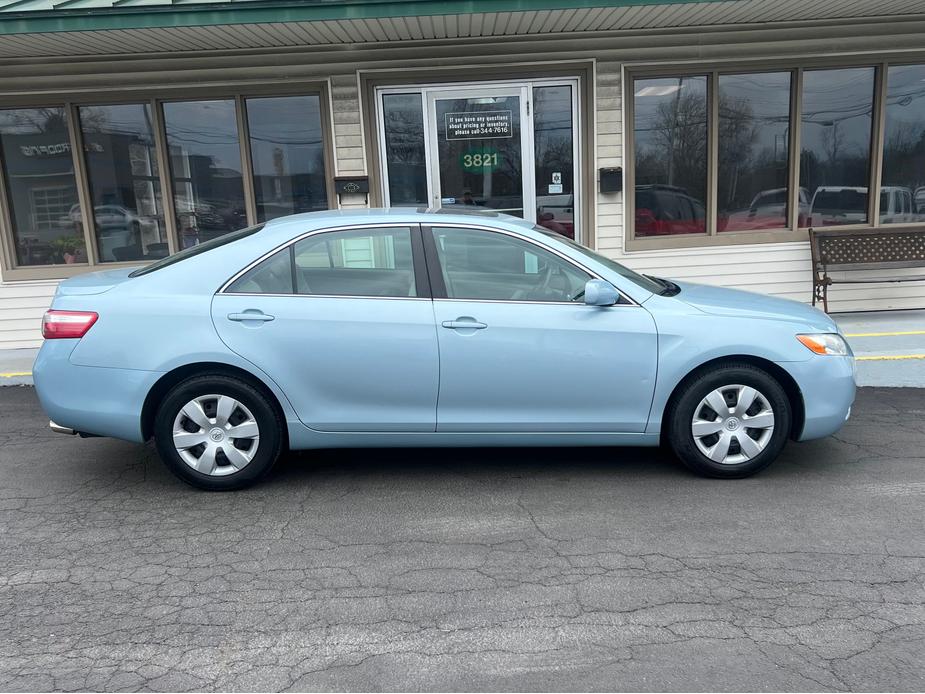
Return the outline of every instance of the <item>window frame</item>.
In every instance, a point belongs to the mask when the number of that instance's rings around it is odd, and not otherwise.
[[[431,284],[428,275],[420,222],[405,222],[361,223],[316,229],[296,236],[275,247],[247,265],[232,276],[216,291],[216,295],[267,297],[283,297],[313,299],[367,299],[390,300],[432,300]],[[377,296],[342,294],[305,294],[296,292],[281,294],[271,293],[233,292],[228,289],[240,278],[279,252],[288,251],[294,272],[294,246],[305,239],[324,234],[354,231],[389,229],[410,229],[413,272],[416,296]]]
[[[624,182],[624,247],[626,251],[721,247],[747,244],[801,242],[808,241],[808,227],[798,226],[800,187],[801,123],[804,73],[809,71],[858,68],[874,68],[874,81],[871,108],[871,131],[868,176],[868,222],[825,227],[829,231],[850,231],[923,226],[920,222],[880,223],[880,199],[884,144],[885,112],[889,67],[925,64],[925,57],[905,57],[895,60],[857,56],[850,59],[793,59],[739,62],[719,62],[695,64],[625,65],[623,70],[625,167]],[[637,78],[673,78],[696,75],[707,76],[708,143],[706,233],[656,237],[637,237],[635,233],[635,106],[634,85]],[[717,231],[719,97],[718,80],[721,75],[759,74],[770,72],[790,72],[790,103],[788,185],[788,224],[785,228],[770,230]]]
[[[153,132],[169,255],[180,250],[173,195],[173,189],[163,110],[163,103],[223,99],[234,101],[242,163],[242,173],[248,228],[257,224],[254,179],[250,163],[249,132],[243,100],[253,97],[276,97],[318,95],[320,104],[326,187],[329,209],[336,205],[334,136],[329,82],[325,80],[241,86],[232,82],[204,88],[189,87],[137,90],[128,88],[114,91],[63,93],[34,98],[0,98],[0,109],[63,108],[67,114],[68,132],[88,262],[77,264],[18,265],[17,261],[11,205],[6,184],[4,167],[0,161],[0,267],[4,281],[31,280],[62,280],[87,271],[139,266],[145,261],[100,262],[92,212],[92,204],[83,138],[79,118],[79,107],[110,105],[147,105],[151,108]]]

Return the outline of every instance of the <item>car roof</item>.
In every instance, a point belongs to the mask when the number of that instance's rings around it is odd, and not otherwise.
[[[502,225],[513,225],[523,229],[532,229],[533,224],[520,218],[486,209],[460,210],[450,208],[396,207],[394,208],[366,208],[331,210],[303,213],[277,218],[265,223],[268,230],[296,223],[305,225],[307,229],[316,229],[331,226],[368,223],[375,224],[402,222],[441,225],[456,223],[463,224],[472,224],[481,221],[493,226]]]

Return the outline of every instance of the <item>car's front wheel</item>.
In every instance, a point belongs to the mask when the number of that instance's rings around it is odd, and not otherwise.
[[[763,370],[748,363],[724,365],[703,373],[693,379],[682,388],[669,414],[668,440],[674,452],[687,467],[702,475],[723,478],[740,478],[754,474],[770,465],[778,456],[789,437],[791,422],[791,407],[786,393],[777,380]]]
[[[158,409],[154,427],[157,450],[168,468],[183,481],[200,488],[213,491],[239,489],[254,483],[270,470],[281,453],[283,438],[283,420],[264,394],[246,382],[226,375],[216,374],[193,377],[180,383],[170,390]]]

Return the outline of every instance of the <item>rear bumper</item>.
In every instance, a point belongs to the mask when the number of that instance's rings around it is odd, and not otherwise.
[[[835,433],[844,425],[850,414],[856,391],[855,362],[853,357],[824,356],[818,355],[804,362],[790,362],[778,364],[793,376],[799,387],[803,398],[804,408],[804,424],[796,439],[802,441],[825,437]]]
[[[68,358],[78,340],[46,340],[40,350],[33,368],[33,378],[37,395],[43,408],[58,430],[66,430],[142,442],[141,415],[145,397],[160,376],[160,372],[80,366],[71,363]]]

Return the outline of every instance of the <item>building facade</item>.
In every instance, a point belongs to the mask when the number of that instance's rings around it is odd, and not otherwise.
[[[570,236],[642,272],[811,300],[808,227],[874,228],[921,224],[925,214],[925,0],[836,0],[812,5],[801,0],[469,0],[465,2],[347,0],[288,3],[271,0],[184,3],[83,0],[0,0],[0,348],[33,347],[41,341],[39,322],[58,281],[78,273],[135,266],[240,227],[296,212],[356,206],[465,206],[506,211]],[[829,296],[834,311],[925,307],[925,283],[837,286]]]

